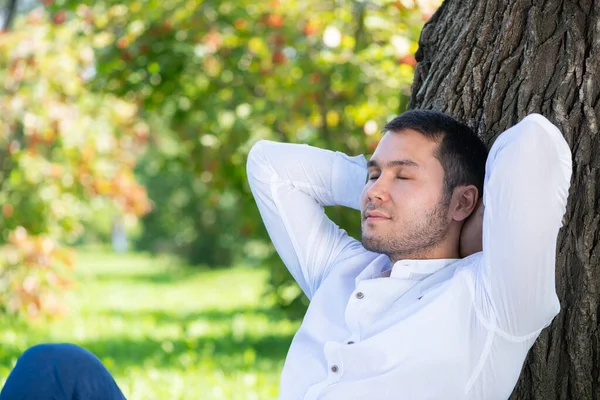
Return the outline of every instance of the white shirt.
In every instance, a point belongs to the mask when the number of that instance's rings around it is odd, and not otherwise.
[[[323,206],[341,205],[358,209],[360,193],[366,181],[366,161],[363,156],[354,157],[305,145],[258,141],[249,154],[247,168],[250,185],[265,224],[278,253],[311,302],[304,320],[291,345],[281,377],[280,396],[282,400],[381,399],[507,399],[515,386],[527,353],[542,329],[548,325],[561,308],[555,292],[555,256],[557,236],[565,210],[571,175],[571,152],[559,130],[541,115],[533,114],[499,136],[491,149],[486,166],[484,192],[483,251],[462,259],[397,261],[389,274],[390,261],[387,256],[370,252],[326,217]]]

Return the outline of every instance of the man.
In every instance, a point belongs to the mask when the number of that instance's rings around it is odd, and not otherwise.
[[[512,391],[529,347],[560,309],[554,287],[555,245],[567,199],[571,170],[571,152],[559,131],[541,115],[530,115],[496,139],[484,168],[487,150],[470,129],[447,116],[433,111],[410,111],[388,123],[386,133],[370,161],[312,147],[261,141],[254,146],[248,157],[248,180],[277,251],[312,303],[292,344],[281,377],[281,399],[485,399],[506,399]],[[39,345],[28,350],[19,360],[0,395],[0,400],[51,399],[124,399],[111,376],[91,353],[72,345]],[[348,236],[324,215],[323,206],[337,204],[362,209],[362,244]]]
[[[368,164],[365,159],[301,145],[258,142],[249,153],[247,170],[250,184],[263,219],[278,253],[311,302],[302,324],[291,345],[281,377],[280,399],[483,399],[507,399],[514,388],[527,353],[541,331],[559,311],[554,278],[556,241],[567,199],[571,172],[571,151],[557,128],[541,115],[531,115],[496,139],[486,163],[486,147],[468,127],[441,113],[421,110],[404,113],[385,126],[386,132]],[[362,243],[349,236],[326,217],[323,207],[337,204],[361,210]],[[480,244],[483,229],[483,251],[474,253]]]

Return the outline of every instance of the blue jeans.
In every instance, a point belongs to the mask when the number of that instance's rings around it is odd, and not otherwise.
[[[125,400],[124,396],[111,375],[98,358],[88,351],[75,345],[69,344],[41,344],[30,348],[22,354],[0,393],[0,400]]]

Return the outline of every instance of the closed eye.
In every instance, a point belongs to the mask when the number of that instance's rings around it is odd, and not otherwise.
[[[374,170],[368,173],[368,180],[374,180],[378,179],[382,172]]]

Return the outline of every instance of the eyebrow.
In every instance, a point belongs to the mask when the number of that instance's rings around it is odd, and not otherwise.
[[[385,167],[390,168],[395,166],[420,167],[417,163],[411,160],[405,159],[401,160],[394,160],[390,161],[385,164]],[[380,165],[374,160],[369,160],[367,164],[368,169],[369,168],[376,168],[381,169]]]

